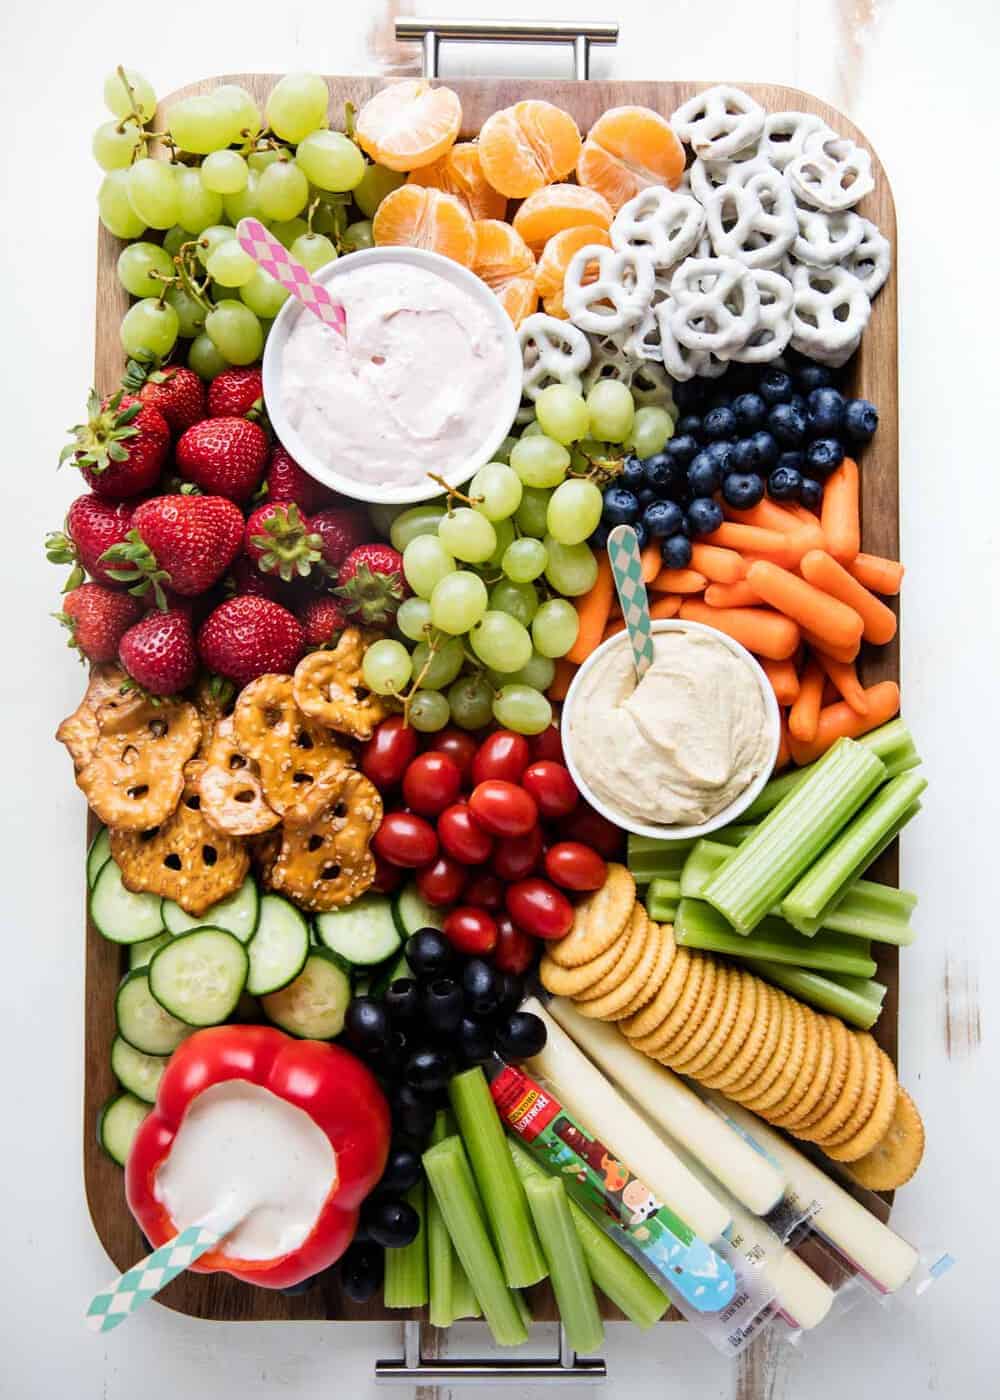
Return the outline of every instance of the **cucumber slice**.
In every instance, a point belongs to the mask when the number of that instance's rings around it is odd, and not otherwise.
[[[403,888],[397,896],[393,908],[393,913],[400,933],[404,939],[424,927],[431,927],[439,930],[443,928],[445,915],[443,911],[428,904],[420,894],[415,884],[409,884]]]
[[[244,943],[248,943],[255,933],[259,916],[259,897],[256,881],[249,876],[233,894],[213,905],[199,917],[191,916],[172,900],[164,900],[162,913],[165,926],[169,933],[178,935],[200,927],[210,927],[222,929],[231,933]]]
[[[119,1035],[112,1041],[111,1056],[111,1069],[124,1089],[146,1103],[153,1103],[168,1057],[147,1055],[137,1050]]]
[[[116,1022],[119,1034],[135,1049],[149,1055],[169,1055],[190,1033],[190,1027],[167,1012],[153,997],[149,987],[149,969],[144,967],[128,973],[119,986],[115,1004]]]
[[[315,926],[321,945],[338,954],[353,966],[373,966],[393,955],[401,945],[401,938],[396,925],[390,900],[386,896],[366,895],[347,908],[319,914],[315,920]]]
[[[149,988],[158,1003],[172,1015],[189,1025],[200,1027],[218,1025],[229,1017],[236,1007],[247,981],[249,962],[246,948],[234,934],[222,929],[203,927],[175,937],[155,954],[149,965]]]
[[[286,1032],[303,1038],[321,1040],[331,1039],[340,1033],[351,997],[350,982],[334,955],[326,949],[314,949],[309,952],[302,971],[289,985],[261,999],[264,1011],[268,1018]]]
[[[260,900],[260,911],[256,932],[248,947],[250,967],[245,989],[254,997],[276,992],[293,981],[303,969],[310,950],[309,926],[300,911],[282,897],[267,893]]]
[[[119,867],[109,858],[98,874],[89,898],[90,917],[100,933],[109,940],[121,944],[132,944],[149,939],[163,931],[164,925],[161,911],[162,901],[160,897],[149,893],[134,893],[124,888]]]
[[[110,835],[107,828],[102,827],[95,836],[88,850],[86,861],[86,873],[88,889],[92,889],[103,866],[111,859],[110,842]]]
[[[134,1138],[142,1122],[151,1110],[150,1105],[127,1092],[111,1098],[102,1108],[98,1122],[98,1140],[111,1159],[121,1166],[125,1166]]]
[[[165,931],[151,938],[129,946],[128,961],[130,970],[147,966],[156,952],[170,940],[172,935]]]

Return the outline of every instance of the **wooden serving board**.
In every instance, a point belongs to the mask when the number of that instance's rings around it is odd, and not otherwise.
[[[114,993],[124,969],[122,949],[102,938],[87,920],[84,1131],[84,1171],[88,1205],[97,1234],[117,1268],[124,1270],[147,1251],[125,1203],[122,1172],[98,1146],[95,1128],[100,1107],[117,1088],[109,1064],[109,1048],[114,1032]],[[865,451],[862,474],[863,547],[867,552],[898,558],[898,389],[897,286],[894,270],[874,304],[872,317],[851,368],[850,391],[877,404],[881,422],[874,442]],[[319,1285],[296,1297],[249,1286],[222,1274],[181,1276],[160,1294],[160,1301],[178,1311],[212,1320],[398,1320],[419,1314],[384,1310],[380,1300],[362,1306],[345,1297],[329,1270]],[[668,116],[682,101],[709,84],[658,82],[586,82],[506,79],[447,80],[461,98],[463,109],[462,139],[473,139],[489,114],[526,97],[545,98],[571,112],[584,132],[610,106],[647,105]],[[98,239],[95,384],[105,393],[119,385],[124,363],[117,329],[130,300],[116,278],[115,265],[122,244],[100,226]],[[836,130],[871,148],[863,134],[833,107],[807,93],[780,85],[740,84],[769,110],[803,110],[819,114]],[[889,987],[875,1034],[882,1047],[896,1060],[898,1004],[898,954],[896,948],[878,944],[878,978]],[[893,196],[877,154],[872,150],[875,190],[858,206],[896,246],[896,223]],[[359,106],[384,85],[380,78],[330,77],[331,125],[342,126],[345,101]],[[263,104],[278,75],[234,75],[209,79],[176,92],[161,104],[161,110],[180,98],[206,91],[222,81],[240,82]],[[899,678],[899,639],[861,659],[864,682]],[[896,844],[874,866],[874,877],[895,885],[899,879]],[[557,1317],[547,1284],[533,1290],[532,1311],[539,1321]],[[886,1203],[867,1193],[858,1193],[885,1218]],[[606,1318],[621,1318],[619,1311],[602,1299]]]

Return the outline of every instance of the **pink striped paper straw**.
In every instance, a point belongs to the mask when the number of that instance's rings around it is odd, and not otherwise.
[[[244,218],[237,224],[236,235],[240,245],[256,263],[321,320],[342,335],[346,335],[346,314],[343,306],[333,300],[325,287],[313,278],[305,267],[256,219]]]

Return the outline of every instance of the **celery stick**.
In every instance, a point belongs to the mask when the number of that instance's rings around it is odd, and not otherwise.
[[[735,932],[719,912],[704,902],[683,898],[673,926],[676,944],[744,959],[760,959],[832,973],[843,973],[864,978],[874,974],[876,966],[866,941],[845,935],[821,932],[811,939],[806,939],[783,920],[772,916],[765,917],[751,935],[743,935]]]
[[[887,991],[887,986],[873,979],[837,973],[836,975],[828,974],[832,980],[846,989],[871,1001],[881,1008]]]
[[[456,1254],[453,1261],[452,1280],[451,1313],[454,1320],[469,1318],[478,1318],[482,1316],[482,1310],[461,1261]]]
[[[432,1326],[448,1328],[455,1319],[454,1306],[454,1275],[457,1259],[435,1196],[430,1191],[427,1201],[427,1243],[429,1286],[429,1320]],[[429,1141],[433,1145],[453,1134],[455,1130],[447,1109],[438,1109]]]
[[[405,1200],[418,1212],[420,1223],[418,1234],[411,1243],[403,1247],[386,1250],[383,1295],[386,1308],[407,1308],[424,1306],[428,1301],[428,1266],[426,1217],[426,1188],[422,1178],[405,1195]]]
[[[530,1327],[533,1321],[533,1316],[527,1299],[524,1293],[519,1290],[511,1290],[511,1296],[515,1307],[522,1322],[526,1329]]]
[[[902,720],[896,719],[854,741],[872,752],[884,762],[887,780],[918,766],[921,761],[909,730]],[[770,781],[743,815],[745,822],[757,821],[768,813],[815,769],[816,762],[798,769],[792,769]],[[723,833],[713,833],[713,839],[721,839]]]
[[[644,885],[656,878],[678,879],[688,852],[694,844],[694,840],[667,841],[629,834],[627,844],[627,864],[637,884]]]
[[[854,882],[838,905],[824,917],[823,929],[898,946],[907,946],[915,940],[916,935],[909,923],[909,918],[917,903],[916,894],[862,879]]]
[[[866,1030],[870,1029],[877,1021],[881,1008],[881,1001],[873,995],[860,995],[857,990],[844,986],[840,981],[809,970],[794,968],[768,961],[748,960],[748,966],[762,978],[810,1004],[838,1016],[843,1020]]]
[[[710,839],[715,842],[731,847],[739,845],[756,830],[758,823],[738,823],[723,827],[713,832]]]
[[[680,891],[683,898],[701,898],[705,887],[721,866],[732,855],[732,847],[712,838],[705,838],[698,841],[688,857],[681,874]]]
[[[478,1066],[453,1077],[449,1086],[449,1096],[465,1148],[471,1162],[478,1190],[486,1210],[487,1220],[499,1253],[508,1285],[513,1288],[529,1286],[546,1277],[544,1259],[534,1231],[522,1184],[504,1148],[505,1136],[482,1069]],[[470,1272],[470,1279],[485,1309],[486,1303],[479,1292],[475,1279]]]
[[[649,1328],[660,1319],[669,1307],[669,1299],[638,1264],[628,1255],[571,1199],[569,1203],[571,1217],[586,1258],[593,1282],[630,1321],[641,1329]],[[521,1144],[513,1138],[508,1138],[508,1147],[518,1173],[525,1182],[534,1178],[545,1178],[545,1173]]]
[[[853,741],[844,737],[831,747],[806,780],[788,794],[718,870],[704,890],[704,895],[740,933],[749,933],[794,884],[880,784],[886,771],[880,759]]]
[[[655,923],[672,923],[675,919],[678,905],[681,895],[681,885],[678,881],[658,878],[652,880],[647,891],[646,904],[647,913]]]
[[[471,1168],[460,1138],[452,1136],[427,1149],[422,1158],[426,1176],[439,1206],[454,1247],[483,1311],[492,1335],[499,1345],[519,1345],[527,1340],[527,1329],[508,1286],[485,1225],[483,1208],[478,1196]],[[517,1177],[519,1190],[523,1190]]]
[[[572,1221],[567,1195],[561,1179],[534,1177],[525,1182],[526,1195],[533,1220],[543,1248],[562,1324],[573,1351],[586,1354],[596,1351],[603,1342],[604,1333],[586,1260]]]

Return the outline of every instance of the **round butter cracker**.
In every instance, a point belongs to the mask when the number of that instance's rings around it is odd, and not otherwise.
[[[663,924],[659,926],[661,940],[656,962],[646,983],[626,1006],[622,1008],[618,1020],[632,1017],[656,996],[665,982],[673,962],[677,947],[671,924]],[[650,920],[650,930],[654,926]]]
[[[853,1037],[859,1045],[864,1061],[861,1091],[854,1109],[845,1123],[820,1142],[819,1146],[825,1151],[827,1147],[837,1147],[853,1138],[868,1121],[875,1107],[881,1083],[882,1067],[879,1048],[871,1035],[853,1031]]]
[[[797,1135],[808,1141],[819,1143],[833,1134],[847,1122],[854,1110],[862,1093],[865,1072],[866,1058],[858,1039],[848,1032],[848,1057],[844,1081],[840,1092],[826,1113],[808,1127],[797,1130]]]
[[[624,932],[616,943],[625,940],[624,951],[605,974],[578,994],[578,999],[585,1001],[596,999],[619,987],[636,967],[649,937],[649,921],[644,906],[636,902]]]
[[[652,1056],[656,1056],[662,1046],[668,1042],[679,1026],[685,1023],[698,996],[705,973],[704,962],[682,947],[678,953],[664,989],[677,977],[679,988],[668,1010],[663,1013],[659,1022],[645,1035],[634,1039],[635,1047]],[[648,1011],[653,1011],[657,1004],[655,999]],[[680,952],[688,953],[686,959],[680,959]]]
[[[628,923],[619,938],[604,952],[590,962],[571,968],[562,967],[553,960],[546,949],[539,964],[539,976],[543,986],[554,995],[569,997],[580,995],[612,969],[623,955],[629,941],[630,929]]]
[[[823,1150],[831,1159],[842,1162],[854,1162],[873,1151],[885,1136],[895,1111],[898,1086],[895,1068],[886,1053],[880,1050],[881,1064],[881,1076],[878,1095],[873,1110],[866,1123],[853,1137],[836,1146],[824,1145]]]
[[[688,1064],[685,1073],[701,1080],[706,1076],[714,1077],[730,1064],[744,1044],[752,1023],[757,986],[751,975],[737,965],[728,965],[728,985],[726,1002],[718,1024],[699,1056]]]
[[[743,1042],[728,1064],[717,1071],[704,1071],[700,1077],[702,1084],[728,1094],[729,1087],[742,1079],[756,1059],[769,1032],[774,1014],[773,1003],[773,992],[770,986],[750,973],[746,973],[752,984],[752,994],[749,998],[749,1023]]]
[[[696,1065],[701,1063],[706,1046],[714,1040],[727,1018],[730,1029],[735,1016],[735,1004],[731,1013],[727,1010],[731,997],[731,981],[736,980],[734,973],[726,964],[717,963],[714,991],[703,1020],[697,1026],[693,1034],[673,1061],[673,1068],[685,1074],[694,1074]]]
[[[577,1003],[577,1008],[584,1017],[601,1020],[616,1020],[621,1018],[623,1010],[649,978],[657,959],[662,938],[660,927],[646,920],[647,934],[638,963],[622,983],[599,998]]]
[[[627,1020],[623,1019],[621,1027],[625,1034],[637,1044],[637,1048],[644,1048],[637,1043],[653,1033],[673,1008],[681,994],[687,980],[692,961],[691,955],[685,947],[675,946],[675,951],[666,979],[657,993],[647,1005]]]
[[[922,1158],[925,1141],[924,1127],[918,1110],[906,1090],[899,1086],[893,1113],[889,1128],[874,1149],[844,1168],[848,1175],[861,1186],[877,1191],[894,1190],[909,1181],[916,1171]]]
[[[826,1016],[824,1021],[831,1040],[831,1053],[829,1073],[822,1083],[822,1089],[809,1110],[800,1109],[793,1123],[787,1124],[788,1130],[800,1136],[827,1113],[836,1101],[844,1085],[849,1057],[850,1037],[846,1027],[839,1019],[833,1016]],[[814,1097],[810,1091],[809,1097]]]
[[[718,976],[718,965],[712,956],[702,954],[703,972],[697,994],[686,1016],[682,1019],[678,1017],[676,1029],[671,1037],[662,1039],[655,1053],[656,1058],[672,1065],[704,1022],[713,999]],[[661,1027],[660,1037],[665,1033]]]
[[[791,1112],[802,1101],[815,1080],[822,1041],[822,1020],[810,1006],[803,1005],[805,1028],[805,1044],[799,1071],[783,1098],[773,1104],[768,1113],[768,1121],[774,1124]]]
[[[741,1095],[755,1084],[771,1062],[777,1048],[782,1031],[782,994],[775,988],[768,985],[768,1017],[765,1033],[759,1043],[757,1053],[745,1066],[742,1076],[729,1082],[728,1086],[724,1091],[729,1097],[739,1100]]]
[[[781,1103],[798,1077],[804,1059],[806,1043],[806,1009],[792,997],[784,1009],[791,1026],[790,1039],[780,1045],[785,1048],[783,1059],[779,1048],[780,1069],[770,1086],[752,1100],[744,1100],[745,1106],[766,1119],[770,1117],[770,1110]]]
[[[603,886],[577,906],[572,927],[563,939],[552,942],[547,950],[552,960],[561,967],[570,968],[590,962],[611,946],[625,929],[635,904],[635,885],[633,877],[626,867],[613,863],[608,866],[606,881]]]

